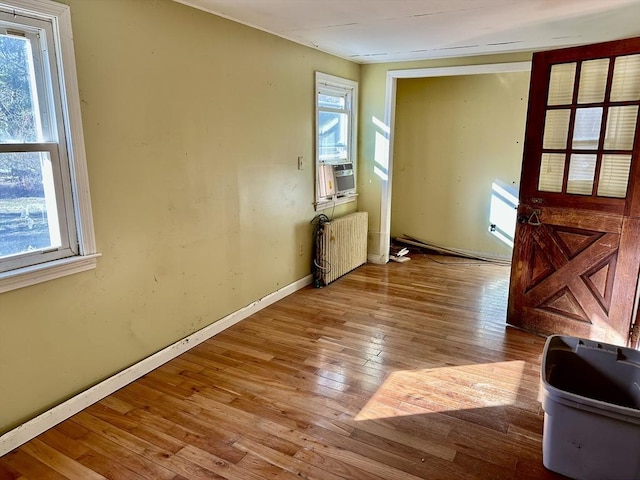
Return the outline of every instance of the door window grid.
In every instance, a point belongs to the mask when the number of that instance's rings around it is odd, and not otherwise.
[[[624,198],[626,194],[633,146],[637,129],[640,94],[640,55],[628,55],[615,58],[613,62],[608,58],[553,65],[551,69],[538,186],[538,191],[605,197]],[[564,157],[564,161],[559,160],[560,155]]]

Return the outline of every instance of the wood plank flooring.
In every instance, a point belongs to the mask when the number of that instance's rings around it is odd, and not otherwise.
[[[0,479],[227,479],[231,480],[286,479],[542,479],[565,478],[545,470],[541,460],[542,414],[539,402],[539,368],[544,339],[504,326],[510,268],[449,257],[413,254],[410,263],[363,266],[324,289],[306,288],[265,309],[170,362],[0,458]]]

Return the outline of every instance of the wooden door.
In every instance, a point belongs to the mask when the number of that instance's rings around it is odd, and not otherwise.
[[[640,138],[638,132],[638,116],[640,108],[640,37],[613,42],[534,54],[525,140],[517,225],[515,236],[507,323],[524,329],[544,334],[561,333],[620,344],[629,344],[634,303],[640,268]]]

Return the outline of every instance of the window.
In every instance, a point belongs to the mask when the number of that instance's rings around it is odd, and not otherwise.
[[[318,72],[316,74],[316,211],[338,204],[353,201],[356,197],[356,173],[357,89],[356,82]]]
[[[626,197],[631,174],[633,150],[637,130],[640,101],[640,55],[634,54],[614,57],[551,65],[538,184],[538,192],[563,193],[595,198],[622,199]]]
[[[17,0],[9,2],[0,2],[0,292],[17,288],[95,267],[96,255],[92,221],[74,60],[69,7],[49,1]]]

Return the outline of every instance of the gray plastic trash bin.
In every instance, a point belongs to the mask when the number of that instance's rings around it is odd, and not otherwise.
[[[543,464],[548,469],[575,479],[584,480],[640,480],[640,351],[568,336],[553,335],[547,339],[544,349],[541,369],[543,392],[542,406],[544,411],[543,450]]]

